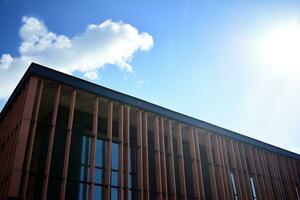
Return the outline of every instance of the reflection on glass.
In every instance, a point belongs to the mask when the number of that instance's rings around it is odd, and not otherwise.
[[[231,182],[233,190],[234,195],[234,199],[237,200],[238,198],[238,194],[237,193],[235,181],[234,175],[231,171],[230,176]]]
[[[254,183],[253,177],[250,177],[250,181],[251,189],[253,197],[253,200],[256,200],[257,199],[256,194]]]

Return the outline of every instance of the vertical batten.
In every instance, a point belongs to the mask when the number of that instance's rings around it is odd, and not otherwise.
[[[225,164],[226,168],[227,180],[229,195],[229,199],[234,199],[233,194],[233,192],[230,185],[230,170],[229,161],[227,149],[226,145],[225,138],[221,138],[221,143],[223,147],[224,151],[224,156]]]
[[[124,172],[123,171],[123,151],[124,147],[123,136],[123,105],[120,105],[118,115],[118,122],[119,120],[118,127],[118,137],[119,143],[118,156],[119,154],[118,161],[118,200],[123,200],[123,185],[124,181],[123,176]]]
[[[253,154],[256,166],[257,166],[257,170],[260,175],[261,181],[260,187],[262,188],[262,192],[265,199],[268,199],[268,192],[266,187],[267,187],[265,180],[265,177],[262,170],[260,159],[258,154],[258,150],[255,148],[253,148]]]
[[[149,171],[148,154],[148,134],[147,117],[147,112],[143,112],[142,126],[142,137],[143,155],[143,182],[144,196],[144,200],[149,200]]]
[[[157,199],[161,200],[162,198],[162,189],[161,168],[160,151],[159,133],[159,125],[158,116],[155,116],[154,119],[154,144],[155,162],[156,180],[156,185]]]
[[[41,101],[42,94],[43,92],[44,80],[41,80],[40,84],[37,98],[36,102],[36,106],[34,111],[32,120],[33,124],[28,144],[27,154],[27,158],[25,166],[24,174],[24,178],[22,191],[21,198],[26,199],[26,196],[29,178],[30,168],[32,156],[33,149],[36,132],[38,115]]]
[[[72,131],[73,123],[74,113],[76,98],[76,90],[75,88],[72,92],[71,98],[70,101],[70,107],[68,119],[67,133],[66,138],[66,143],[64,155],[64,161],[63,168],[61,185],[60,192],[60,200],[64,200],[65,198],[66,185],[67,181],[68,166],[69,160],[69,156],[71,141]]]
[[[129,165],[130,147],[130,110],[128,106],[126,106],[124,112],[125,117],[125,121],[124,140],[124,178],[124,200],[128,200],[130,199],[129,184]]]
[[[10,178],[10,174],[13,167],[16,146],[17,146],[17,142],[20,130],[21,123],[23,118],[24,107],[27,96],[29,84],[27,83],[24,89],[22,89],[21,93],[21,97],[17,102],[17,107],[11,109],[10,115],[8,119],[7,126],[5,129],[6,133],[6,139],[7,141],[6,148],[4,151],[4,162],[2,163],[8,163],[4,166],[4,182],[2,188],[3,188],[4,196],[8,191],[10,186],[8,181],[6,181],[5,182],[5,178],[7,180]],[[13,127],[14,129],[10,128]]]
[[[177,145],[178,165],[179,177],[179,181],[180,195],[182,199],[186,199],[187,198],[186,191],[186,184],[184,166],[184,159],[182,143],[182,138],[181,125],[179,122],[177,125],[177,134],[176,139]]]
[[[247,191],[248,188],[247,187],[248,185],[245,179],[245,177],[244,170],[242,165],[240,151],[238,147],[238,143],[237,142],[233,142],[233,148],[235,149],[235,153],[237,162],[237,166],[240,176],[241,186],[243,199],[249,199]]]
[[[251,191],[251,190],[249,171],[246,160],[246,156],[244,148],[244,144],[240,143],[238,143],[238,148],[240,152],[241,161],[242,163],[242,167],[244,170],[246,184],[248,189],[247,188],[248,197],[250,200],[252,196]]]
[[[60,99],[61,89],[61,85],[58,85],[57,88],[54,101],[53,113],[52,116],[50,133],[49,138],[48,148],[47,155],[44,172],[43,182],[42,195],[41,199],[44,200],[46,200],[47,196],[48,187],[50,168],[52,156],[53,146],[55,133],[57,116],[58,108]]]
[[[201,199],[205,199],[204,181],[203,179],[202,170],[202,166],[200,152],[199,136],[197,128],[194,132],[195,147],[196,155],[197,164],[198,172],[198,176],[200,191],[200,197]]]
[[[200,199],[200,194],[199,185],[197,164],[195,148],[194,132],[194,128],[190,127],[189,134],[189,142],[191,162],[192,171],[192,175],[194,191],[194,195],[195,199]]]
[[[97,138],[98,120],[98,113],[99,101],[99,97],[95,97],[94,101],[93,116],[92,135],[91,148],[90,167],[90,179],[89,194],[88,199],[91,200],[93,199],[94,181],[95,168],[96,152],[96,142]]]
[[[217,136],[216,134],[213,138],[213,139],[215,146],[214,145],[215,151],[215,161],[214,166],[215,164],[215,170],[217,175],[216,180],[218,176],[219,178],[219,180],[217,184],[219,185],[220,198],[222,199],[226,199],[225,187],[224,182],[224,177],[223,175],[221,163],[220,150],[218,142]]]
[[[265,175],[266,182],[268,190],[268,195],[269,199],[274,199],[274,197],[271,183],[269,174],[267,168],[265,161],[265,157],[263,155],[263,151],[260,150],[259,153],[260,159],[261,157],[262,168]]]
[[[232,140],[230,138],[229,143],[230,149],[232,160],[233,170],[235,171],[236,179],[237,186],[238,198],[242,199],[243,195],[242,197],[242,188],[240,175],[237,163],[236,155]]]
[[[12,168],[12,170],[9,177],[8,196],[13,197],[18,197],[19,189],[21,185],[21,181],[23,165],[24,164],[25,154],[30,127],[35,98],[36,96],[38,82],[38,78],[34,77],[31,77],[28,84],[28,88],[26,91],[26,96],[21,116],[21,120],[18,133],[15,141],[14,142],[13,149],[10,150],[15,150],[13,156],[12,154],[13,158],[8,163]]]
[[[137,156],[137,189],[138,199],[143,200],[143,166],[142,147],[142,113],[139,109],[137,112],[136,124],[137,128],[137,142],[136,146]]]
[[[111,173],[111,163],[112,145],[112,129],[113,111],[113,102],[111,101],[109,101],[107,111],[108,109],[107,122],[107,140],[106,159],[105,168],[104,181],[105,185],[104,196],[104,200],[108,200],[110,199]]]
[[[229,180],[227,175],[229,175],[229,173],[227,174],[225,162],[224,156],[224,152],[223,148],[222,139],[220,136],[216,136],[217,142],[219,147],[220,157],[220,162],[222,173],[224,183],[226,199],[230,199],[230,192],[229,192],[230,190],[228,180]]]
[[[167,177],[166,164],[165,149],[164,132],[164,120],[165,119],[161,118],[159,120],[159,136],[160,146],[161,168],[162,186],[163,199],[168,199],[168,194]]]
[[[168,120],[167,122],[168,126],[167,137],[167,145],[168,149],[166,150],[167,152],[167,158],[169,166],[168,172],[169,170],[168,182],[170,186],[168,187],[170,188],[169,195],[172,197],[170,198],[176,200],[176,181],[175,176],[174,159],[173,141],[172,126],[172,122]]]
[[[214,163],[213,159],[212,144],[211,139],[211,135],[208,133],[206,133],[205,136],[205,140],[207,151],[207,157],[209,166],[209,174],[211,186],[212,198],[213,199],[215,200],[218,199],[218,194],[216,178]]]

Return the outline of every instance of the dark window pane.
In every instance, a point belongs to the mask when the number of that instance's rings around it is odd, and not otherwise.
[[[117,199],[117,195],[118,191],[117,188],[111,188],[111,200],[116,200]]]
[[[102,169],[96,168],[95,167],[95,172],[94,179],[95,183],[100,184],[101,184],[103,179],[102,174],[103,176],[102,171]]]

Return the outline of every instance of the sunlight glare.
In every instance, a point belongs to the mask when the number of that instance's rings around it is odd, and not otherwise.
[[[290,25],[281,26],[273,29],[268,32],[262,39],[259,43],[260,45],[260,54],[261,58],[265,63],[269,65],[274,69],[274,68],[281,71],[289,71],[294,72],[300,70],[300,24],[288,24]]]

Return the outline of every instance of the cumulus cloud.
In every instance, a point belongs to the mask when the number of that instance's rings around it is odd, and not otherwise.
[[[97,70],[107,65],[114,65],[123,70],[129,72],[133,72],[133,67],[129,64],[135,52],[140,51],[149,51],[153,46],[153,40],[152,36],[145,32],[141,33],[132,25],[121,22],[115,22],[111,20],[107,20],[99,24],[91,24],[82,32],[73,37],[69,37],[64,35],[60,35],[50,31],[42,21],[34,17],[28,17],[24,16],[22,20],[23,24],[20,29],[20,36],[22,40],[19,49],[20,56],[14,58],[9,54],[3,54],[0,58],[0,99],[8,97],[24,73],[31,62],[35,62],[66,73],[71,74],[75,72],[79,72],[88,79],[97,79],[98,75]]]

